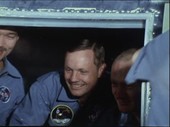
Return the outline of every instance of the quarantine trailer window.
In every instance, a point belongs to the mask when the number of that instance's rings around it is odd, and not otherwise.
[[[135,0],[127,1],[104,1],[68,1],[48,0],[44,1],[38,0],[17,0],[15,1],[10,0],[6,1],[0,1],[0,25],[5,26],[12,26],[19,27],[22,32],[20,40],[15,49],[9,57],[12,62],[20,71],[23,75],[27,89],[33,81],[34,82],[37,77],[49,71],[62,68],[63,64],[65,47],[70,44],[77,38],[90,38],[102,42],[106,50],[106,55],[107,69],[109,72],[112,61],[119,53],[129,48],[139,48],[149,42],[154,37],[160,34],[162,30],[163,10],[165,1],[139,1]],[[147,101],[149,94],[149,85],[142,85],[141,96],[141,126],[145,125],[145,121],[148,110],[148,105]]]

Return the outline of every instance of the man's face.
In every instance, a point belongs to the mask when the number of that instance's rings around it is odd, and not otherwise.
[[[0,29],[0,61],[10,53],[13,49],[16,43],[19,38],[17,33],[15,31]]]
[[[65,79],[69,89],[72,94],[73,95],[79,97],[86,97],[86,95],[88,95],[95,86],[98,79],[101,75],[103,71],[104,68],[101,66],[98,68],[94,63],[94,54],[92,50],[88,49],[86,50],[84,50],[72,52],[67,52],[65,59],[65,66],[64,73]]]
[[[112,86],[112,92],[115,98],[118,105],[118,107],[121,112],[132,112],[137,110],[138,105],[140,101],[139,95],[140,93],[140,85],[134,85],[136,84],[130,85],[126,85],[125,81],[125,77],[129,69],[129,66],[124,64],[123,62],[119,62],[115,64],[114,63],[114,67],[112,64],[111,78]]]

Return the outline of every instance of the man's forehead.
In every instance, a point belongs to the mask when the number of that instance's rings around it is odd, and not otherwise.
[[[7,33],[18,33],[16,31],[8,30],[4,29],[0,29],[0,32]]]

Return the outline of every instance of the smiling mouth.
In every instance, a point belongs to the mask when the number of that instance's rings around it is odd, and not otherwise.
[[[2,47],[0,47],[0,52],[7,51],[7,49]]]
[[[83,84],[70,84],[70,88],[74,90],[78,90],[84,86]]]
[[[4,48],[0,48],[0,55],[5,54],[3,53],[7,51],[8,50]]]

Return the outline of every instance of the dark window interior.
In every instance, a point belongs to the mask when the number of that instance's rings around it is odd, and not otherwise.
[[[20,27],[20,40],[14,50],[8,58],[19,70],[23,76],[25,80],[26,88],[28,88],[35,79],[39,76],[50,71],[56,70],[62,68],[63,66],[64,55],[65,51],[65,47],[73,43],[74,39],[85,38],[92,39],[103,44],[105,48],[106,52],[106,56],[107,70],[110,71],[110,67],[112,62],[117,55],[123,51],[130,48],[139,48],[143,46],[144,42],[144,29],[134,28],[136,29],[120,29],[110,28],[112,29],[104,28],[67,28],[35,27]]]

